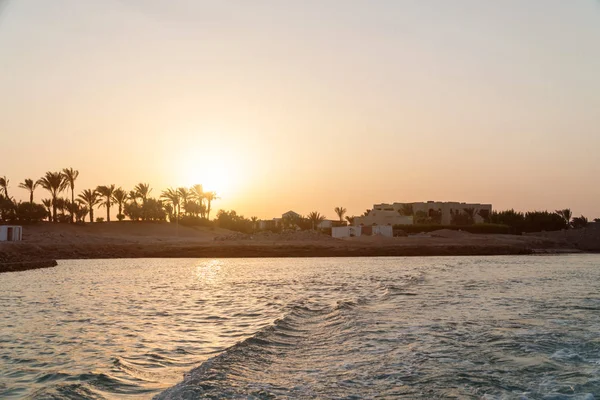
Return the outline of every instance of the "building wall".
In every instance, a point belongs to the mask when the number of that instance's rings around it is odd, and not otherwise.
[[[2,225],[4,226],[0,226],[0,241],[6,241],[8,240],[8,236],[9,228],[12,232],[11,237],[12,235],[11,241],[18,241],[22,240],[22,226]]]
[[[389,225],[379,225],[377,226],[373,226],[372,229],[372,235],[379,235],[389,237],[393,237],[393,227]]]
[[[352,237],[352,236],[356,237],[361,236],[361,227],[359,226],[343,226],[341,227],[333,227],[332,230],[332,237],[337,238]]]
[[[483,218],[476,213],[480,210],[488,210],[491,215],[492,209],[492,204],[469,203],[459,202],[435,202],[430,202],[399,203],[387,204],[378,204],[373,207],[386,208],[392,208],[397,211],[402,209],[405,204],[409,204],[412,205],[414,214],[415,212],[422,211],[428,214],[430,210],[440,210],[442,213],[442,218],[441,223],[448,226],[451,222],[452,212],[458,210],[462,211],[466,208],[473,208],[476,210],[475,223],[484,223]]]
[[[356,217],[354,220],[354,226],[366,225],[391,225],[389,226],[398,225],[413,225],[413,216],[404,216],[400,215],[397,211],[386,209],[379,209],[375,208],[369,212],[367,216],[361,217]]]

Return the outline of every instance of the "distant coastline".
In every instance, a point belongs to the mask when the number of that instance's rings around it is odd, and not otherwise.
[[[109,223],[84,225],[58,224],[47,223],[25,226],[23,242],[0,243],[0,272],[6,272],[49,267],[57,264],[54,260],[73,259],[144,258],[246,258],[269,257],[358,257],[381,256],[452,256],[513,255],[548,253],[560,254],[574,252],[600,250],[591,248],[585,249],[578,248],[575,241],[564,241],[565,235],[544,236],[484,235],[442,231],[438,234],[426,234],[407,237],[386,238],[380,237],[336,239],[317,233],[262,234],[244,235],[221,229],[177,227],[167,223]]]

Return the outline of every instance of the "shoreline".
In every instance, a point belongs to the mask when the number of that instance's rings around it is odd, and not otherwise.
[[[467,244],[411,245],[389,245],[381,244],[373,246],[355,244],[351,246],[328,246],[324,244],[229,244],[207,245],[163,245],[147,244],[51,246],[27,244],[14,244],[7,262],[0,263],[0,273],[22,271],[57,266],[56,260],[152,258],[269,258],[328,257],[422,257],[445,256],[483,256],[506,255],[565,254],[584,253],[580,250],[565,248],[532,248],[520,246]]]
[[[571,239],[560,233],[544,236],[524,236],[489,234],[470,234],[465,232],[444,230],[404,237],[360,237],[339,239],[312,231],[285,232],[281,233],[258,232],[254,234],[243,234],[218,228],[190,227],[177,227],[167,223],[126,223],[116,222],[83,225],[65,224],[40,224],[24,226],[22,242],[0,242],[0,272],[17,271],[49,267],[56,260],[128,258],[283,258],[312,257],[374,257],[479,256],[545,254],[563,254],[599,250],[598,246],[594,246],[595,240],[585,242],[578,237]],[[585,234],[584,238],[595,238],[595,235]]]

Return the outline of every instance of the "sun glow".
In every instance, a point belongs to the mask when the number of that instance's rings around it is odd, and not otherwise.
[[[195,156],[191,150],[187,156],[178,160],[180,175],[181,185],[188,187],[197,184],[201,184],[205,192],[212,191],[216,192],[219,197],[224,196],[231,196],[232,193],[236,192],[241,180],[240,176],[241,172],[241,166],[238,158],[232,154],[222,154],[216,151],[209,154],[197,152],[203,156]]]

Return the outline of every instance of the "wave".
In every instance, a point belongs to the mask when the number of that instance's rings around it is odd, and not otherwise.
[[[233,398],[241,396],[266,396],[269,389],[265,387],[240,386],[233,383],[242,381],[247,383],[261,381],[254,373],[265,373],[265,366],[273,366],[279,360],[285,360],[286,354],[296,351],[303,343],[314,342],[315,338],[330,335],[350,323],[350,312],[366,303],[365,299],[339,301],[334,306],[324,307],[309,303],[291,306],[287,314],[243,341],[227,349],[220,354],[206,361],[185,375],[183,381],[177,385],[156,396],[155,399],[169,399],[206,397]]]
[[[318,375],[323,366],[310,368],[312,363],[324,362],[324,357],[330,356],[337,351],[346,351],[345,344],[361,330],[360,323],[361,313],[368,312],[367,307],[396,296],[413,296],[418,294],[408,289],[424,282],[424,274],[416,276],[405,276],[386,283],[379,282],[367,296],[338,300],[332,305],[325,305],[306,300],[288,306],[285,315],[241,342],[234,345],[204,362],[198,367],[185,374],[182,382],[154,397],[159,400],[169,399],[214,397],[219,398],[270,398],[276,393],[285,397],[311,397],[311,389],[307,387],[297,387],[294,377],[299,372]],[[320,394],[312,393],[313,397]]]

